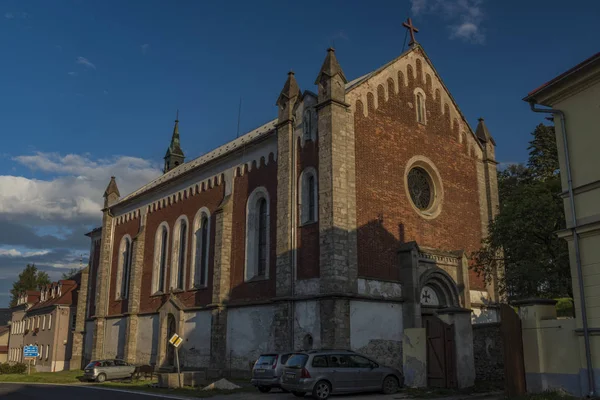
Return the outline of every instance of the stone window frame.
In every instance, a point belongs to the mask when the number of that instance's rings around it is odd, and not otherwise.
[[[299,204],[298,206],[300,214],[300,226],[302,226],[318,222],[319,216],[318,197],[318,181],[317,172],[314,167],[307,167],[302,172],[299,179]],[[314,218],[310,218],[309,214],[310,206],[310,195],[309,180],[312,176],[313,180],[314,190],[313,194],[314,210]]]
[[[197,212],[194,218],[193,225],[192,245],[191,250],[191,257],[192,263],[190,271],[190,289],[197,289],[206,288],[208,284],[208,270],[210,269],[211,223],[211,215],[209,209],[206,207],[201,207]],[[203,251],[201,234],[202,234],[203,225],[200,224],[205,217],[206,219],[207,231],[205,260],[200,260]],[[205,282],[202,285],[199,278],[200,274],[198,272],[202,273]],[[202,262],[204,262],[206,268],[203,269],[203,265]],[[200,239],[199,237],[198,232],[200,232]]]
[[[123,300],[128,298],[129,284],[133,254],[132,249],[132,240],[131,235],[127,234],[122,237],[119,245],[117,265],[117,278],[115,292],[115,300]]]
[[[169,241],[170,230],[167,222],[163,221],[158,227],[155,234],[155,241],[153,263],[152,286],[152,295],[164,294],[166,291],[168,263]],[[164,256],[164,271],[162,271],[162,275],[163,287],[160,287],[161,264],[161,260]],[[166,239],[164,247],[163,245],[162,234],[165,229],[166,231]]]
[[[248,198],[246,208],[246,231],[244,281],[246,282],[258,280],[269,280],[271,235],[270,228],[270,197],[266,188],[261,186],[254,189]],[[267,219],[266,230],[266,263],[265,272],[263,276],[258,275],[258,263],[259,217],[259,211],[258,209],[259,201],[263,199],[266,201],[266,214]]]
[[[434,219],[439,216],[442,210],[444,195],[444,190],[442,180],[439,171],[433,162],[427,157],[418,155],[411,158],[406,164],[404,175],[404,186],[407,199],[413,210],[423,218],[429,220]],[[416,207],[412,200],[408,185],[408,173],[414,168],[422,168],[429,176],[431,181],[433,192],[433,197],[431,204],[427,210],[422,210]]]
[[[173,290],[185,290],[186,286],[186,271],[189,242],[189,229],[190,225],[187,215],[181,215],[175,222],[173,231],[171,269],[169,288]],[[185,233],[185,240],[182,250],[181,241],[181,228],[183,222],[186,226]],[[181,285],[177,285],[179,277],[181,273]],[[183,249],[183,258],[181,258],[181,253]]]
[[[311,140],[311,142],[315,140],[313,133],[314,129],[313,130],[315,119],[313,113],[313,107],[308,107],[304,109],[302,119],[302,138],[304,142]]]
[[[414,89],[413,93],[415,97],[415,112],[417,122],[425,125],[427,124],[426,101],[426,95],[422,88],[418,87]],[[419,119],[419,113],[422,116]]]

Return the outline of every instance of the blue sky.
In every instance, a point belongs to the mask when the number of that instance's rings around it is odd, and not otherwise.
[[[543,118],[531,112],[521,98],[532,89],[598,51],[600,2],[578,1],[565,8],[563,1],[415,0],[370,2],[354,1],[234,1],[212,2],[188,1],[4,1],[0,3],[0,130],[3,140],[0,149],[0,307],[8,298],[5,294],[16,274],[28,262],[34,262],[57,279],[63,269],[80,264],[81,253],[85,264],[89,245],[82,233],[99,223],[102,194],[110,175],[116,175],[123,195],[157,176],[169,139],[176,110],[180,110],[181,143],[189,161],[236,136],[238,105],[242,97],[241,130],[246,132],[276,116],[275,102],[289,69],[294,69],[301,88],[315,90],[314,81],[328,46],[335,44],[336,54],[349,80],[381,66],[402,52],[405,36],[402,21],[410,15],[420,32],[416,35],[473,127],[482,115],[498,144],[496,157],[503,163],[526,161],[528,135]]]

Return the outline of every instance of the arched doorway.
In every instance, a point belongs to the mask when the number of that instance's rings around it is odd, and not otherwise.
[[[167,334],[166,338],[167,354],[166,360],[168,366],[175,366],[175,358],[174,347],[168,342],[171,337],[176,333],[176,323],[175,318],[173,314],[169,314],[167,318]]]

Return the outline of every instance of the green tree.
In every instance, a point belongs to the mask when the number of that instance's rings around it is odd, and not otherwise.
[[[47,273],[43,271],[38,271],[34,264],[28,264],[22,272],[20,273],[17,281],[13,282],[13,286],[10,292],[11,296],[10,306],[12,307],[16,305],[20,293],[27,290],[36,290],[43,286],[51,283],[50,279]]]
[[[543,297],[550,298],[572,295],[568,251],[566,241],[557,237],[555,232],[565,228],[563,203],[560,196],[561,188],[557,152],[553,128],[539,124],[535,129],[529,148],[529,160],[527,165],[513,165],[498,173],[500,204],[499,213],[490,225],[488,237],[484,239],[482,248],[474,255],[474,268],[488,283],[495,275],[498,261],[504,266],[504,277],[498,282],[500,292],[511,298]]]
[[[68,280],[72,278],[74,276],[82,270],[79,268],[73,267],[75,268],[72,268],[66,272],[63,272],[62,277],[63,280]]]

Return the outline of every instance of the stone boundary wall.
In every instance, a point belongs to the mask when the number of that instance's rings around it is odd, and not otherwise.
[[[500,323],[484,323],[482,324],[476,324],[472,326],[473,332],[473,347],[475,363],[476,381],[499,381],[504,379],[504,355],[503,342],[500,330]]]

